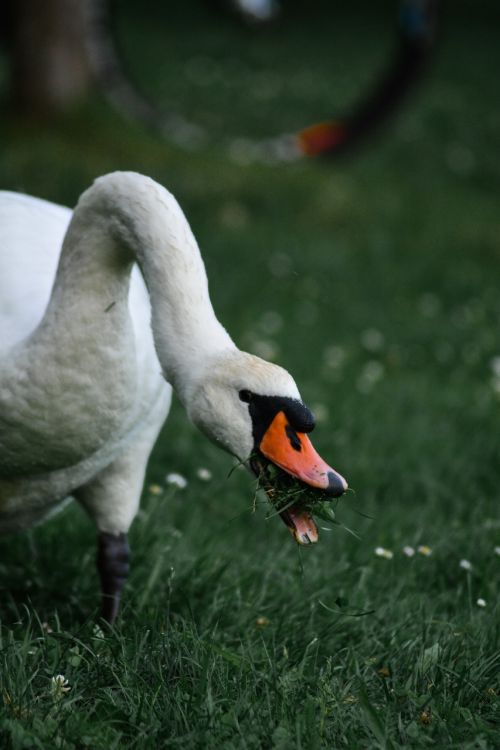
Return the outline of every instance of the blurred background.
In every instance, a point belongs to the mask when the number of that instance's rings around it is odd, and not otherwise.
[[[144,172],[168,187],[179,199],[201,244],[216,311],[241,347],[288,367],[318,418],[317,447],[348,479],[358,494],[358,506],[378,520],[358,519],[374,540],[402,533],[405,523],[418,537],[419,519],[437,514],[469,517],[468,493],[488,504],[500,477],[496,445],[500,367],[498,271],[500,243],[500,106],[498,94],[498,8],[495,2],[460,0],[440,7],[437,40],[419,81],[389,120],[340,158],[288,159],[289,154],[262,149],[262,142],[346,113],[363,100],[393,61],[398,42],[398,3],[390,1],[341,3],[284,1],[274,6],[270,23],[259,23],[236,5],[198,0],[182,3],[49,1],[41,5],[31,0],[3,4],[1,69],[0,180],[2,188],[23,191],[71,206],[96,176],[119,168]],[[225,524],[242,512],[241,530],[255,522],[261,544],[284,532],[246,513],[252,493],[247,477],[225,478],[232,462],[199,437],[176,406],[150,464],[150,480],[159,483],[170,469],[192,477],[196,463],[207,464],[218,479],[218,489],[198,487],[212,506],[224,509],[214,522]],[[407,505],[422,504],[423,515],[408,517]],[[388,511],[398,520],[389,528]]]
[[[287,367],[295,376],[305,400],[317,412],[317,449],[351,481],[359,508],[377,520],[353,519],[376,541],[408,529],[418,538],[420,520],[437,514],[469,517],[468,493],[488,504],[500,477],[496,444],[500,366],[498,271],[500,243],[500,106],[498,94],[498,8],[494,1],[459,0],[440,6],[437,39],[419,80],[390,118],[358,145],[337,158],[289,159],[290,154],[261,147],[271,139],[344,114],[366,98],[397,57],[399,4],[393,1],[302,4],[291,0],[273,5],[270,22],[259,23],[239,6],[203,0],[180,3],[51,0],[41,5],[31,0],[3,4],[0,68],[0,187],[22,191],[71,206],[96,176],[117,169],[133,169],[154,177],[177,196],[191,223],[206,262],[215,310],[241,347]],[[247,513],[253,490],[246,475],[225,479],[232,462],[197,435],[176,405],[150,465],[150,480],[159,483],[171,469],[192,477],[196,464],[207,465],[218,480],[217,488],[197,487],[212,507],[223,510],[212,522],[239,527],[233,516],[242,514],[241,533],[254,522],[260,543],[283,542],[283,530]],[[423,515],[407,516],[407,506],[421,505]],[[174,514],[174,523],[191,522]],[[390,527],[387,512],[397,520]]]

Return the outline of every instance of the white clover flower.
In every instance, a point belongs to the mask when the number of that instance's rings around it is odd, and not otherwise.
[[[459,563],[460,568],[464,570],[468,571],[472,570],[472,565],[470,561],[466,559],[461,559]]]
[[[325,404],[321,403],[315,403],[311,405],[311,409],[313,413],[317,423],[327,422],[329,416],[329,412],[328,408]]]
[[[357,387],[360,392],[364,393],[368,393],[372,390],[373,386],[379,382],[385,375],[385,369],[383,364],[376,360],[368,360],[365,364],[357,380]]]
[[[265,616],[261,616],[256,619],[255,624],[257,627],[262,628],[266,627],[270,624],[270,620],[266,617]]]
[[[476,602],[477,606],[481,607],[482,608],[486,607],[487,603],[486,602],[483,598],[478,598]]]
[[[500,546],[495,546],[494,549],[494,553],[499,556],[500,556]]]
[[[337,345],[331,345],[326,348],[323,353],[323,358],[325,363],[327,367],[334,369],[341,367],[344,362],[346,358],[346,354],[344,349]]]
[[[101,627],[97,624],[95,624],[92,630],[93,639],[94,638],[101,640],[105,640],[105,636],[104,632]]]
[[[490,367],[492,372],[494,376],[499,377],[500,377],[500,356],[496,355],[498,356],[493,357],[490,362]]]
[[[59,674],[51,678],[51,692],[53,697],[57,699],[61,698],[71,690],[71,688],[68,681],[63,674]]]
[[[404,555],[408,557],[413,557],[415,554],[415,549],[409,545],[405,545],[402,550]]]
[[[212,474],[210,470],[206,468],[202,467],[201,467],[197,469],[196,474],[199,479],[207,482],[211,480],[212,478]]]
[[[178,473],[173,472],[166,475],[165,479],[168,484],[176,486],[180,489],[184,489],[188,483],[185,477]]]
[[[253,341],[252,346],[252,352],[257,356],[263,359],[268,360],[272,360],[276,359],[279,353],[279,348],[277,344],[270,340],[258,339]]]
[[[361,337],[361,342],[363,347],[368,351],[375,353],[380,352],[384,345],[384,337],[382,333],[378,330],[374,328],[369,328],[362,332]]]
[[[424,556],[428,557],[432,555],[432,550],[430,546],[426,545],[419,545],[417,549],[418,553]]]
[[[379,557],[389,560],[393,558],[393,553],[391,550],[381,547],[376,547],[374,551],[374,554]]]

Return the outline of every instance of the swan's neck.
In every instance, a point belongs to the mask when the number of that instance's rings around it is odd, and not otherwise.
[[[130,331],[128,319],[128,289],[131,269],[134,261],[139,264],[150,294],[154,340],[161,366],[166,378],[177,390],[182,400],[188,398],[189,385],[196,376],[201,364],[223,350],[236,348],[231,339],[216,317],[209,297],[207,277],[196,241],[176,200],[162,187],[148,178],[132,173],[116,173],[99,179],[82,196],[76,208],[64,243],[51,301],[43,323],[52,326],[57,322],[80,329],[88,322],[97,338],[106,338],[108,346],[118,339],[122,330]]]

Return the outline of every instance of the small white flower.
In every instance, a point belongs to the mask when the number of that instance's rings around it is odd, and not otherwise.
[[[499,556],[500,556],[500,546],[495,546],[494,549],[494,553]]]
[[[315,403],[310,407],[313,413],[317,423],[327,422],[329,416],[329,412],[328,408],[325,404],[321,403]]]
[[[381,547],[376,547],[374,551],[374,554],[379,557],[389,560],[393,558],[393,553],[391,550]]]
[[[279,348],[277,344],[273,341],[269,340],[258,339],[253,341],[252,348],[252,352],[257,356],[263,359],[268,360],[273,360],[277,358],[279,352]]]
[[[180,489],[184,489],[187,485],[187,481],[185,477],[180,474],[174,472],[166,475],[165,479],[168,484],[176,486]]]
[[[334,369],[341,367],[345,360],[346,356],[345,350],[341,347],[336,345],[331,345],[326,348],[323,353],[324,361],[327,367]]]
[[[212,474],[210,470],[206,468],[202,467],[200,467],[199,469],[198,467],[196,474],[199,479],[207,482],[211,480],[212,478]]]
[[[369,328],[362,332],[361,337],[361,342],[363,347],[367,350],[373,353],[377,353],[383,348],[384,344],[384,337],[382,333],[378,330],[374,328]]]
[[[432,555],[432,549],[427,545],[419,545],[417,549],[418,553],[424,556],[428,557]]]
[[[68,681],[64,675],[60,674],[51,678],[51,692],[54,698],[60,699],[67,693],[71,690],[71,686],[70,686]]]
[[[478,606],[482,608],[486,607],[486,601],[482,598],[478,598],[476,603],[477,605]]]
[[[500,356],[496,356],[491,359],[490,364],[490,365],[492,372],[496,377],[500,377]]]
[[[459,563],[460,568],[464,570],[468,571],[472,570],[472,565],[470,561],[466,559],[461,559]]]
[[[404,555],[406,555],[408,557],[413,557],[415,554],[415,549],[412,547],[407,545],[405,546],[404,546],[402,550]]]
[[[104,640],[105,639],[105,635],[101,627],[97,624],[95,624],[92,631],[93,637],[100,640]]]
[[[368,393],[372,390],[373,386],[377,383],[384,377],[385,371],[383,364],[375,360],[371,360],[366,362],[357,380],[357,386],[359,391],[363,393]]]

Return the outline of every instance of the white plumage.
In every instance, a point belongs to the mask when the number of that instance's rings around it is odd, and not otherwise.
[[[216,318],[209,297],[205,270],[195,239],[177,202],[164,188],[148,178],[134,173],[114,173],[98,179],[81,197],[73,214],[68,209],[16,193],[0,193],[0,531],[24,528],[42,520],[71,494],[85,506],[101,532],[126,533],[137,511],[148,457],[169,410],[172,384],[193,421],[213,440],[244,461],[252,450],[252,425],[247,406],[237,396],[242,388],[272,395],[300,398],[294,382],[287,371],[239,351]]]

